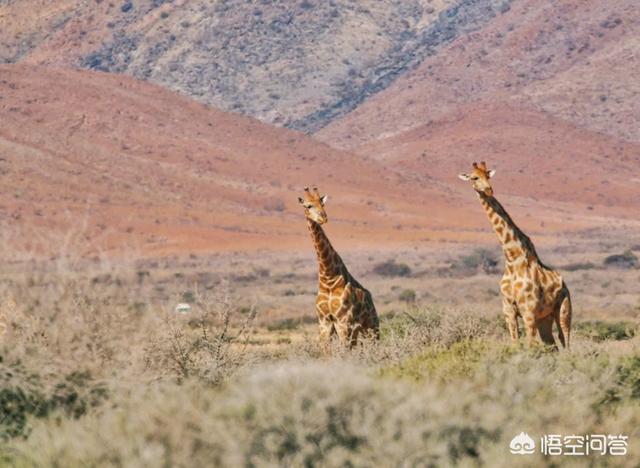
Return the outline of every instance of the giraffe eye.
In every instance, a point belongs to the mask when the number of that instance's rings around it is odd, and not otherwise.
[[[476,181],[479,179],[477,176],[473,176],[472,178],[471,176],[471,180]]]
[[[313,208],[312,207],[312,205],[310,204],[304,204],[303,206],[307,209]]]

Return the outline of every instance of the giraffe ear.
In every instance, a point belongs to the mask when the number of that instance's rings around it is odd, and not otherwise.
[[[490,178],[491,178],[495,175],[496,171],[497,170],[493,169],[487,172],[487,176]]]
[[[458,175],[458,178],[462,180],[466,181],[470,180],[470,176],[468,174],[462,173]]]
[[[300,204],[304,204],[304,201],[302,197],[298,197],[298,201]]]
[[[328,196],[327,195],[323,195],[320,199],[320,200],[323,206],[324,205],[325,205],[328,199]]]

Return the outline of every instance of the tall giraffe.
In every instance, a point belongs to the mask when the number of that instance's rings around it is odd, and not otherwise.
[[[488,170],[484,161],[479,164],[474,163],[471,174],[460,174],[459,178],[466,181],[471,181],[495,231],[498,236],[505,255],[505,270],[500,286],[502,295],[503,311],[512,339],[515,343],[519,338],[518,316],[523,318],[529,347],[532,343],[537,330],[544,343],[556,347],[552,329],[554,320],[557,325],[560,342],[569,349],[570,341],[570,328],[572,316],[572,309],[569,291],[560,274],[541,263],[531,239],[520,230],[494,196],[490,180],[495,175],[495,170]]]
[[[321,225],[328,221],[324,206],[327,200],[327,195],[321,196],[316,187],[311,192],[308,187],[304,189],[304,196],[298,198],[299,203],[303,206],[309,229],[315,248],[319,265],[319,280],[318,293],[316,299],[316,311],[319,324],[320,341],[327,343],[336,332],[341,343],[355,346],[359,334],[379,336],[379,322],[371,293],[367,290],[350,274],[342,260],[329,241]]]

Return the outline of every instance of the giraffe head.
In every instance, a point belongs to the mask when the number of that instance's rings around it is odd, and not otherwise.
[[[305,214],[307,218],[319,224],[325,224],[328,220],[327,215],[325,211],[324,206],[327,200],[327,195],[321,195],[317,188],[314,188],[311,192],[308,187],[305,187],[303,197],[298,198],[299,203],[304,207]]]
[[[493,196],[493,189],[489,180],[495,175],[495,170],[488,170],[485,162],[483,161],[478,164],[474,162],[472,166],[472,171],[470,174],[462,173],[457,176],[462,180],[471,181],[474,189],[479,193],[489,196]]]

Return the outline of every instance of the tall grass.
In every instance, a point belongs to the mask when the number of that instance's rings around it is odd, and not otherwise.
[[[4,293],[13,297],[8,330],[0,346],[0,464],[11,466],[185,466],[510,466],[525,461],[533,466],[551,463],[633,466],[640,460],[640,337],[630,334],[579,332],[572,352],[553,353],[541,347],[530,350],[509,344],[501,317],[480,305],[456,308],[433,305],[413,306],[398,314],[382,316],[380,342],[368,341],[350,351],[334,343],[328,351],[312,340],[271,348],[252,345],[255,309],[244,309],[225,286],[207,290],[191,287],[192,314],[178,316],[172,308],[182,298],[183,283],[158,293],[151,281],[141,278],[135,265],[101,264],[56,268],[38,265],[17,275],[13,271],[1,280]],[[543,460],[539,454],[523,460],[508,454],[509,440],[524,430],[536,438],[544,434],[624,434],[630,436],[628,457]]]
[[[640,363],[611,355],[599,345],[587,344],[572,354],[535,353],[506,351],[505,345],[492,341],[471,346],[480,356],[461,373],[445,376],[427,366],[417,379],[409,372],[410,379],[398,379],[398,373],[377,372],[352,360],[290,360],[247,368],[222,387],[206,386],[196,379],[152,383],[112,396],[111,404],[78,419],[49,418],[37,423],[28,440],[14,441],[10,446],[16,464],[47,466],[376,466],[445,466],[460,465],[512,466],[515,459],[507,453],[510,438],[524,430],[536,436],[549,433],[570,434],[625,433],[631,437],[630,453],[638,451],[639,400],[626,380],[630,372],[636,387]],[[631,467],[633,458],[606,461]],[[544,463],[538,455],[528,461]],[[461,359],[454,350],[449,359]],[[448,357],[437,357],[443,364]]]

